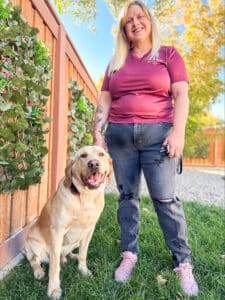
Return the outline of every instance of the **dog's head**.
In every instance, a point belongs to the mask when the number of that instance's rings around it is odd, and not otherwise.
[[[68,188],[71,187],[72,183],[80,190],[83,187],[90,189],[96,189],[100,187],[100,186],[104,186],[107,176],[110,180],[112,172],[112,160],[106,151],[102,148],[98,146],[85,146],[78,150],[73,161],[70,162],[66,168],[65,173],[64,186]]]

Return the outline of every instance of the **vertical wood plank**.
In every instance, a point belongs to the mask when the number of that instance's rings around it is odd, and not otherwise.
[[[57,41],[52,35],[52,46],[51,50],[52,64],[52,78],[50,84],[51,93],[50,98],[50,108],[49,106],[50,112],[50,116],[52,120],[50,124],[49,141],[49,148],[48,167],[48,185],[47,198],[51,197],[52,191],[52,177],[53,179],[52,173],[53,153],[53,135],[54,121],[55,115],[54,117],[55,106],[55,102],[54,100],[56,96],[55,95],[55,89],[56,75],[54,71],[56,68],[56,51]]]
[[[11,219],[10,234],[12,234],[21,229],[25,224],[26,220],[25,221],[26,211],[26,202],[27,192],[22,190],[17,190],[12,193],[11,207]]]
[[[210,161],[212,164],[213,166],[214,162],[215,148],[215,142],[214,138],[212,139],[211,137],[209,144],[209,152],[208,157]]]
[[[55,96],[53,128],[53,135],[52,167],[52,172],[51,193],[53,194],[56,190],[59,181],[64,174],[64,163],[66,160],[65,151],[66,145],[63,144],[64,140],[64,137],[67,132],[64,132],[64,127],[65,115],[67,112],[67,99],[65,99],[64,91],[65,87],[65,60],[66,38],[66,32],[63,26],[60,26],[59,37],[57,41],[57,45],[56,49],[57,53],[56,55],[55,76]]]
[[[7,193],[4,193],[0,194],[0,243],[6,239],[9,236],[10,232],[10,218],[11,200],[11,194]]]
[[[11,0],[12,5],[15,6],[21,6],[21,0]]]
[[[26,204],[26,224],[27,224],[32,221],[36,216],[37,218],[38,213],[38,209],[39,193],[39,184],[35,184],[37,185],[33,185],[29,186],[27,193]]]
[[[22,14],[30,26],[33,26],[34,22],[34,10],[32,6],[32,2],[31,4],[30,0],[21,0],[20,3],[21,1]]]
[[[52,127],[49,123],[45,123],[44,125],[44,129],[49,131],[46,135],[45,133],[46,146],[49,150],[48,154],[44,157],[43,161],[44,167],[44,172],[42,176],[39,192],[39,194],[38,213],[40,214],[48,198],[48,192],[49,178],[51,175],[49,172],[49,160],[50,162],[49,156],[51,156],[50,144],[51,140],[50,139],[50,135]],[[44,41],[46,46],[49,50],[50,58],[51,56],[51,61],[53,61],[54,49],[54,42],[53,37],[49,29],[45,26],[45,41]],[[50,93],[52,94],[48,97],[48,100],[45,108],[46,110],[46,116],[50,116],[52,119],[53,117],[51,110],[51,104],[53,101],[54,93]],[[52,79],[51,79],[48,84],[48,88],[52,91],[53,90],[52,88],[53,84]]]
[[[220,141],[219,146],[220,153],[219,154],[220,159],[221,157],[220,163],[223,167],[225,164],[225,136],[223,135],[224,136],[220,136],[219,141]]]
[[[33,26],[37,27],[39,29],[38,38],[43,41],[44,41],[45,37],[45,26],[41,17],[39,13],[35,10],[34,15],[34,22]]]
[[[65,98],[67,99],[67,103],[66,107],[64,131],[66,132],[64,139],[64,145],[66,145],[66,153],[65,151],[66,158],[68,158],[68,148],[69,144],[68,143],[69,141],[68,136],[70,132],[69,131],[68,123],[69,123],[68,111],[71,109],[70,104],[71,92],[68,88],[68,84],[70,83],[71,79],[73,76],[72,71],[73,73],[73,67],[71,62],[67,56],[66,55],[65,62],[65,76],[66,80],[65,89]],[[64,170],[65,168],[67,159],[64,161]]]

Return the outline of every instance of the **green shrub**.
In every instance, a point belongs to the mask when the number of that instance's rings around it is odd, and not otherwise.
[[[51,66],[48,52],[43,43],[37,39],[38,29],[31,27],[25,22],[21,16],[21,9],[8,4],[4,1],[0,0],[0,192],[11,192],[16,189],[27,189],[29,185],[39,183],[44,170],[43,163],[43,158],[47,152],[44,135],[48,132],[42,128],[45,123],[51,121],[46,115],[45,107],[50,91],[47,87],[48,82],[51,76]]]
[[[77,149],[84,145],[88,145],[92,144],[92,131],[93,121],[95,109],[94,105],[83,95],[83,90],[78,84],[74,78],[72,78],[70,83],[69,83],[68,87],[71,91],[70,111],[68,112],[69,120],[69,153],[72,157],[77,150]]]

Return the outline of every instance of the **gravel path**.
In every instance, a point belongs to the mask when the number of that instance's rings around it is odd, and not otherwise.
[[[217,168],[195,167],[184,167],[182,175],[177,175],[176,180],[176,193],[179,198],[186,201],[198,201],[204,204],[210,205],[213,204],[221,207],[225,209],[225,175],[224,168]],[[145,182],[144,178],[142,176],[141,185],[141,196],[148,196],[148,191]],[[112,184],[106,187],[106,193],[111,193],[109,192],[117,193],[117,191],[114,178]]]

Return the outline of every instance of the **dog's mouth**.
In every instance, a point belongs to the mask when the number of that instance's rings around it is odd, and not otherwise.
[[[82,180],[85,186],[86,186],[90,189],[94,189],[99,187],[104,181],[105,179],[105,174],[97,173],[99,172],[95,172],[93,173],[87,177],[82,176]]]

